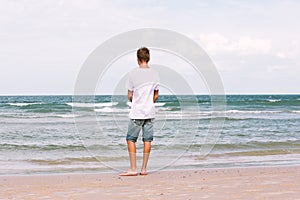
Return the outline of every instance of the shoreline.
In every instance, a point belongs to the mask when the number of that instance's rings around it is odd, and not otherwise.
[[[154,174],[160,172],[167,172],[187,171],[185,172],[194,171],[200,171],[205,170],[209,171],[213,170],[242,169],[263,168],[261,169],[268,168],[282,168],[299,167],[300,169],[300,164],[285,164],[281,165],[272,164],[268,165],[252,165],[230,166],[224,166],[208,167],[204,167],[200,166],[192,168],[170,168],[164,169],[166,168],[155,170],[148,170],[148,174]],[[80,171],[59,171],[55,172],[53,171],[49,172],[45,171],[35,172],[18,173],[4,174],[0,174],[0,179],[3,177],[11,177],[36,176],[59,176],[80,175],[108,175],[106,174],[115,175],[119,175],[117,174],[124,172],[122,171],[102,171],[92,170],[88,171],[88,169],[86,172]],[[124,168],[125,171],[128,168]]]
[[[140,198],[147,199],[295,199],[300,197],[300,189],[300,165],[291,166],[270,166],[250,167],[228,168],[208,168],[188,170],[178,170],[150,172],[147,176],[125,177],[119,177],[117,173],[88,173],[74,174],[70,173],[66,174],[4,175],[0,175],[0,190],[1,198],[8,199],[110,199],[136,199]]]

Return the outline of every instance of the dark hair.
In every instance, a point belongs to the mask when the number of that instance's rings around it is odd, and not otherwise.
[[[138,49],[137,52],[137,57],[140,62],[144,62],[148,63],[150,59],[150,53],[149,49],[145,47],[142,47]]]

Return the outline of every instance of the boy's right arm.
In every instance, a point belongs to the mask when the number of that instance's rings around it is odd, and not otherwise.
[[[132,101],[133,95],[133,91],[129,90],[128,91],[128,99],[131,103]]]

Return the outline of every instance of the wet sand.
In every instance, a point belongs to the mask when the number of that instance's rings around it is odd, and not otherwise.
[[[32,175],[0,176],[0,199],[186,199],[253,199],[292,199],[300,199],[300,166],[278,167],[272,167],[231,168],[217,169],[208,169],[152,172],[146,176],[124,177],[119,177],[118,173],[108,174],[69,174],[47,175]]]

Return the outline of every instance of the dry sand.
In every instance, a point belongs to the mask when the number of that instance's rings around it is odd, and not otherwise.
[[[291,166],[289,167],[268,167],[208,169],[181,171],[164,171],[149,173],[148,176],[124,177],[120,177],[116,174],[71,174],[49,175],[0,176],[0,199],[100,199],[185,199],[252,199],[279,199],[290,200],[300,199],[300,166]]]

